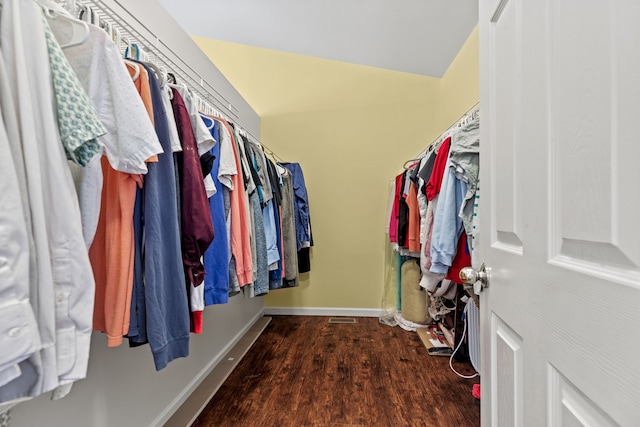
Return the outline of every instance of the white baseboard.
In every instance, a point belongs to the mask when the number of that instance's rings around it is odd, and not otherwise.
[[[265,315],[271,316],[274,315],[289,315],[312,316],[338,316],[361,317],[379,317],[381,309],[377,308],[349,308],[327,307],[265,307],[264,309]]]
[[[258,320],[264,316],[262,309],[246,324],[244,328],[237,333],[232,340],[225,345],[210,361],[190,382],[174,399],[156,418],[150,426],[159,426],[164,425],[167,420],[172,416],[192,393],[221,361],[226,354],[230,351],[247,332]]]

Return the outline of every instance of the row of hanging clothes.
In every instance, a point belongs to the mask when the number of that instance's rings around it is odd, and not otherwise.
[[[158,371],[174,359],[188,356],[190,333],[202,333],[204,305],[225,304],[232,295],[260,296],[271,290],[297,286],[299,273],[310,271],[309,248],[313,244],[304,176],[300,164],[273,161],[277,157],[231,120],[219,113],[187,86],[152,62],[145,62],[141,47],[128,45],[135,58],[123,58],[120,42],[114,43],[113,33],[91,23],[94,12],[68,10],[55,3],[29,0],[1,0],[0,27],[0,225],[0,413],[19,402],[53,390],[54,400],[67,396],[74,382],[86,376],[92,329],[106,334],[108,346],[148,344]]]
[[[480,140],[478,107],[476,105],[414,159],[405,162],[403,173],[395,177],[391,185],[388,231],[387,273],[381,321],[393,325],[397,324],[411,330],[435,323],[452,336],[455,323],[451,316],[456,307],[456,300],[464,294],[459,275],[461,269],[472,265],[477,247],[478,232],[479,176],[479,144]],[[389,289],[400,289],[396,293]]]

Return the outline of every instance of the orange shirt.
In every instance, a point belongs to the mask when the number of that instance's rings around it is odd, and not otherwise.
[[[112,168],[106,156],[101,159],[103,174],[103,183],[100,215],[96,234],[89,252],[90,260],[93,268],[96,284],[95,302],[93,320],[93,329],[107,333],[108,346],[119,346],[128,332],[130,324],[130,309],[132,293],[134,262],[134,239],[133,216],[137,186],[142,187],[142,176],[120,172]],[[147,71],[138,66],[140,74],[134,82],[151,120],[153,121],[153,109]],[[128,65],[129,74],[133,77],[137,71]],[[157,161],[157,156],[153,156],[149,161]]]
[[[127,68],[137,90],[143,102],[151,121],[151,124],[154,125],[154,116],[148,72],[145,68],[133,62],[126,62]],[[158,158],[155,154],[145,162],[158,162]]]
[[[133,279],[134,251],[134,241],[133,218],[137,183],[141,183],[140,176],[120,172],[113,169],[110,165],[107,156],[101,158],[103,174],[102,200],[97,230],[89,254],[94,273],[96,287],[93,323],[93,329],[105,332],[108,338],[108,346],[119,346],[122,342],[122,337],[128,333],[130,318],[130,309]]]
[[[410,188],[406,200],[409,210],[408,234],[407,238],[408,242],[408,248],[410,252],[420,252],[420,214],[416,187],[414,183],[410,181]]]
[[[238,174],[232,176],[233,188],[230,192],[231,216],[231,250],[236,262],[236,273],[240,286],[244,286],[253,283],[252,258],[250,236],[249,221],[246,200],[244,194],[244,184],[241,173],[241,167],[237,149],[234,144],[234,153]],[[232,143],[235,144],[234,132],[225,120],[215,117],[220,122],[225,126],[231,135]]]

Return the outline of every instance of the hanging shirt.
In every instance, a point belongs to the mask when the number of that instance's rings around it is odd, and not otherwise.
[[[231,184],[232,188],[229,193],[230,199],[231,212],[230,223],[230,235],[231,251],[233,258],[231,262],[235,264],[234,270],[240,287],[253,283],[252,271],[253,267],[251,249],[249,216],[247,208],[247,198],[244,185],[242,181],[240,159],[236,148],[231,148],[234,156],[237,173],[231,176]],[[228,135],[231,147],[235,147],[236,145],[233,139],[233,131],[227,121],[219,119],[215,119],[221,123],[221,131]],[[222,157],[222,150],[225,146],[221,146],[221,159]],[[225,137],[220,137],[223,142]],[[223,126],[226,132],[222,130]]]
[[[146,342],[146,335],[145,331],[146,319],[146,312],[144,284],[143,253],[143,229],[144,225],[143,218],[143,197],[142,187],[137,187],[133,215],[134,245],[133,281],[132,288],[132,297],[130,307],[130,317],[129,328],[126,336],[130,338],[130,342]],[[142,65],[130,60],[126,60],[125,63],[146,110],[152,125],[154,122],[154,108],[151,97],[151,90],[149,82],[149,75],[147,71]],[[158,161],[157,155],[146,161],[149,163]]]
[[[392,205],[389,223],[389,236],[390,242],[394,243],[398,243],[399,217],[399,213],[400,195],[402,187],[403,178],[403,174],[399,174],[399,175],[395,177],[394,192],[393,204]]]
[[[170,87],[174,88],[180,93],[182,97],[189,115],[194,135],[198,149],[198,155],[201,156],[209,152],[215,143],[215,142],[206,126],[203,123],[197,106],[195,97],[186,87],[178,85],[171,85]],[[211,177],[208,173],[204,173],[203,177],[205,189],[208,198],[215,193],[215,185]]]
[[[250,196],[250,202],[253,209],[254,227],[255,233],[256,259],[256,277],[253,284],[254,297],[268,293],[269,289],[269,282],[268,259],[267,247],[265,230],[264,219],[257,192]]]
[[[213,224],[208,201],[202,178],[202,174],[196,142],[188,111],[178,90],[173,87],[173,96],[172,103],[178,131],[181,140],[183,151],[175,154],[178,160],[178,173],[180,180],[182,257],[188,286],[198,287],[203,282],[205,272],[202,257],[214,238]],[[192,310],[192,331],[201,333],[202,321],[202,309],[204,305],[203,289],[196,292],[192,289],[190,294]]]
[[[273,190],[273,196],[272,200],[276,231],[277,240],[276,245],[278,253],[278,260],[277,264],[270,264],[270,278],[273,282],[274,279],[280,280],[280,285],[276,287],[281,287],[284,268],[284,263],[282,227],[282,181],[277,172],[276,167],[270,159],[266,158],[269,179]],[[272,285],[270,282],[270,289]]]
[[[407,238],[408,248],[411,253],[420,253],[420,211],[418,201],[416,185],[412,182],[410,182],[408,195],[406,199],[409,210],[408,223],[408,233]]]
[[[475,197],[479,176],[479,146],[480,140],[479,119],[476,119],[459,129],[454,136],[454,142],[450,157],[451,161],[451,168],[454,172],[457,179],[464,181],[467,185],[467,192],[464,196],[463,204],[460,212],[467,235],[472,237],[473,231],[473,217]]]
[[[255,157],[255,168],[263,188],[261,201],[264,207],[272,198],[273,196],[273,191],[269,177],[267,162],[262,146],[257,142],[249,140],[246,136],[242,135],[243,140],[251,147]]]
[[[144,211],[143,219],[142,266],[145,281],[142,289],[146,324],[138,324],[138,330],[141,335],[139,341],[148,340],[157,370],[163,369],[172,360],[189,355],[189,340],[190,322],[184,273],[181,257],[180,233],[177,216],[175,174],[168,119],[173,118],[173,112],[169,117],[162,101],[162,92],[150,68],[145,67],[150,76],[149,81],[153,105],[155,129],[165,152],[158,155],[158,162],[149,164],[144,187],[142,191]]]
[[[40,337],[35,316],[29,301],[29,240],[18,179],[11,152],[11,148],[3,120],[0,123],[0,207],[0,241],[12,243],[0,246],[0,294],[2,298],[2,305],[0,309],[0,387],[19,377],[21,373],[19,364],[33,355],[40,349]],[[0,68],[0,73],[4,74],[4,64]]]
[[[173,108],[171,103],[172,89],[167,83],[165,78],[164,84],[161,86],[162,102],[163,106],[165,110],[166,114],[169,137],[171,144],[171,150],[173,153],[182,151],[182,150],[173,112]]]
[[[302,169],[298,163],[280,163],[291,172],[293,185],[295,214],[296,234],[298,250],[303,247],[309,247],[311,240],[311,229],[309,215],[309,205],[308,196],[303,174]]]
[[[91,101],[82,87],[44,17],[43,22],[49,57],[51,64],[52,79],[56,101],[58,125],[62,142],[66,152],[67,158],[81,166],[86,166],[93,157],[101,151],[96,138],[105,134],[106,130],[98,118]]]
[[[229,255],[228,238],[224,205],[224,192],[223,187],[218,178],[220,159],[221,144],[217,142],[211,150],[214,160],[211,172],[217,192],[209,198],[209,205],[216,236],[204,255],[204,264],[206,273],[204,283],[204,293],[205,305],[224,304],[228,302],[229,292]],[[220,141],[219,130],[219,124],[208,117],[203,117],[204,124],[208,124],[209,130],[216,141]]]
[[[467,184],[457,178],[449,168],[450,161],[448,161],[446,167],[440,195],[438,197],[438,202],[434,213],[433,232],[431,246],[431,266],[430,271],[437,274],[446,274],[456,254],[460,233],[464,230],[462,219],[459,215],[464,196],[467,192]]]
[[[449,136],[442,143],[435,159],[433,169],[429,180],[426,186],[426,193],[429,201],[433,200],[439,193],[444,178],[445,166],[446,166],[449,154],[449,149],[451,141],[451,137]]]
[[[293,287],[299,285],[298,274],[297,242],[296,235],[296,221],[293,185],[293,180],[290,170],[282,168],[281,175],[283,183],[282,192],[282,226],[283,242],[284,264],[284,279],[283,287]]]
[[[198,156],[209,152],[216,142],[213,138],[209,130],[203,122],[197,107],[195,97],[184,86],[174,85],[169,86],[178,92],[182,97],[193,131],[194,136],[198,150]]]
[[[272,203],[274,207],[275,225],[276,225],[277,249],[279,254],[279,258],[277,262],[269,266],[269,289],[280,289],[283,285],[283,273],[284,269],[283,258],[282,233],[282,228],[280,209],[277,205],[274,198],[270,203]]]
[[[50,167],[44,170],[31,166],[27,175],[25,166],[26,190],[24,194],[28,195],[28,203],[24,208],[30,212],[34,257],[30,266],[29,297],[38,325],[32,333],[39,333],[40,345],[35,353],[20,363],[16,372],[4,371],[5,382],[11,374],[18,381],[0,387],[0,412],[12,405],[12,401],[33,397],[56,387],[58,383],[55,346],[55,313],[52,263],[47,231],[47,216],[45,206],[45,193]],[[15,117],[17,121],[19,139],[12,139],[12,153],[17,164],[27,165],[27,159],[30,165],[43,163],[47,159],[39,159],[46,154],[41,152],[36,127],[36,108],[39,104],[32,103],[36,98],[34,83],[42,84],[42,77],[32,82],[33,73],[44,71],[39,67],[35,69],[30,68],[36,51],[30,49],[25,52],[25,40],[21,39],[26,32],[28,36],[27,40],[35,37],[37,45],[44,46],[44,33],[38,34],[36,29],[41,26],[40,15],[36,13],[35,7],[25,13],[26,2],[12,0],[4,1],[0,18],[0,53],[3,57],[8,85],[0,94],[2,98],[10,97],[9,101],[15,108]],[[49,65],[45,53],[35,58],[46,69]],[[35,22],[36,30],[28,30],[29,25]],[[7,101],[3,101],[3,106],[7,105]],[[15,156],[24,156],[18,160]],[[43,39],[37,40],[39,34]],[[10,121],[5,126],[10,126]]]
[[[36,253],[34,270],[37,281],[30,283],[30,301],[37,319],[41,345],[40,353],[20,363],[21,376],[0,389],[0,402],[33,396],[62,385],[59,395],[64,395],[72,382],[85,377],[88,359],[91,334],[91,315],[94,287],[93,278],[85,247],[78,203],[60,135],[56,115],[48,50],[42,18],[42,11],[35,3],[11,0],[3,2],[0,26],[0,43],[18,119],[23,153],[28,156],[27,181],[31,214],[31,225]]]
[[[92,102],[107,133],[97,139],[113,170],[130,174],[143,174],[147,172],[146,161],[163,151],[149,119],[149,115],[116,46],[102,29],[89,24],[90,35],[85,43],[64,49],[64,53]],[[88,248],[92,244],[100,213],[103,185],[103,168],[100,158],[96,155],[84,169],[70,165],[78,192],[83,221],[85,240]],[[58,40],[68,40],[71,36],[71,28],[60,20],[52,20],[50,24],[54,34]]]
[[[409,214],[409,209],[406,200],[406,196],[408,192],[408,185],[410,181],[407,178],[407,171],[405,170],[400,181],[400,186],[398,207],[398,246],[401,248],[408,248],[407,236],[408,232]]]
[[[107,333],[109,346],[116,346],[122,344],[122,337],[129,333],[131,316],[131,301],[133,292],[136,250],[135,243],[134,216],[137,187],[142,187],[142,176],[135,174],[124,173],[113,169],[107,155],[102,162],[104,180],[99,222],[95,238],[90,250],[90,255],[96,276],[96,307],[94,311],[94,329]],[[152,124],[153,105],[151,101],[148,75],[146,71],[134,62],[129,67],[125,66],[125,70],[130,77],[126,86],[133,88],[143,109],[138,109],[145,114],[137,128],[151,130],[151,142],[158,145],[156,153],[163,152]],[[154,153],[147,161],[157,161],[157,157]],[[143,286],[139,276],[136,285]]]
[[[239,172],[236,161],[235,149],[233,145],[232,138],[229,128],[220,121],[219,131],[220,157],[218,173],[218,178],[221,184],[228,188],[230,190],[234,190],[234,181],[233,176],[237,175]]]
[[[134,230],[133,219],[137,185],[142,183],[140,176],[117,171],[112,168],[107,157],[103,156],[101,162],[103,174],[102,202],[100,206],[100,215],[97,230],[89,253],[96,281],[96,293],[93,325],[93,329],[107,333],[107,343],[109,347],[121,345],[124,334],[128,334],[130,318],[130,309],[133,281],[134,255]]]
[[[67,48],[64,52],[96,108],[100,119],[107,130],[107,134],[97,139],[105,154],[99,162],[92,162],[77,174],[81,186],[80,198],[84,215],[97,215],[93,211],[97,206],[99,219],[96,233],[89,252],[96,279],[96,304],[94,312],[94,329],[105,332],[109,346],[116,346],[122,344],[122,336],[128,334],[130,315],[131,291],[133,279],[134,246],[133,215],[137,185],[143,183],[139,174],[147,172],[147,161],[163,151],[150,119],[148,112],[115,45],[102,29],[90,25],[90,37],[84,44]],[[62,23],[52,22],[52,28],[58,39],[68,37],[69,28]]]

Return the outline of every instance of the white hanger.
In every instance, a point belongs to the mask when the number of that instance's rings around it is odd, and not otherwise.
[[[168,78],[166,69],[164,66],[160,66],[159,69],[160,73],[159,77],[159,81],[160,87],[164,88],[167,83]]]
[[[113,37],[115,45],[118,47],[118,51],[120,49],[121,43],[121,34],[118,28],[114,27],[113,29],[114,33],[114,37]]]
[[[152,62],[146,62],[145,64],[151,68],[155,73],[160,85],[162,78],[163,80],[163,73],[161,69],[155,64]]]
[[[136,81],[139,77],[141,72],[140,67],[138,64],[128,59],[124,59],[125,64],[129,67],[135,70],[135,73],[133,77],[132,75],[132,81]]]
[[[87,23],[72,17],[67,10],[58,4],[47,0],[38,0],[38,2],[48,19],[59,19],[67,23],[71,24],[72,32],[71,39],[65,44],[61,44],[61,48],[65,49],[74,46],[80,45],[84,43],[88,40],[90,34],[90,30]]]

